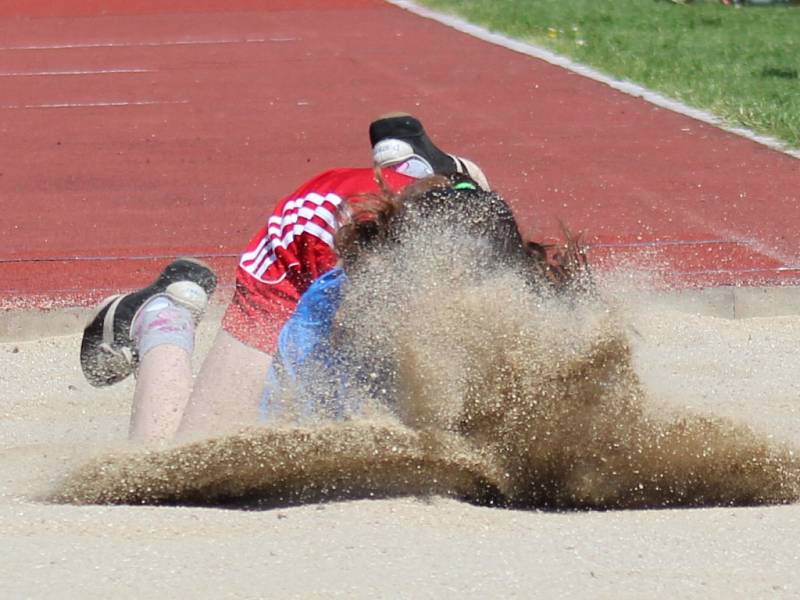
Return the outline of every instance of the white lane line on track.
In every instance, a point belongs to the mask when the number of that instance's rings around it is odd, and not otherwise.
[[[757,268],[731,269],[701,269],[686,271],[674,271],[669,274],[679,276],[690,275],[719,275],[732,274],[783,273],[800,273],[800,266],[795,267],[791,266],[785,266],[783,267]],[[780,285],[772,281],[771,285]]]
[[[49,257],[26,257],[0,258],[0,264],[27,263],[73,262],[89,262],[120,261],[128,260],[135,261],[142,261],[172,259],[182,255],[170,254],[155,254],[153,255],[133,255],[129,256],[115,255],[85,256],[74,255]],[[188,255],[200,258],[239,258],[241,253],[219,252],[189,252]]]
[[[737,240],[743,245],[760,254],[768,257],[785,265],[796,265],[800,259],[800,252],[793,249],[790,254],[771,244],[750,235],[742,234],[739,231],[731,229],[722,225],[717,225],[714,232],[715,234]]]
[[[749,239],[743,240],[739,238],[726,240],[722,239],[704,240],[662,240],[634,242],[609,242],[587,243],[585,247],[587,252],[600,249],[637,249],[641,248],[654,249],[676,247],[694,247],[701,248],[705,246],[735,246],[749,250],[755,254],[780,262],[783,266],[779,267],[744,269],[726,269],[722,271],[733,271],[742,272],[766,270],[779,272],[784,271],[795,271],[800,270],[797,257],[782,254],[755,239]],[[717,272],[711,269],[696,272]]]
[[[141,73],[147,73],[158,72],[158,69],[138,68],[114,68],[110,69],[98,69],[76,70],[48,71],[36,71],[0,72],[0,77],[29,77],[52,76],[62,76],[91,75]]]
[[[781,271],[785,270],[792,271],[800,270],[798,263],[798,257],[784,254],[758,240],[750,238],[741,240],[741,236],[737,237],[731,232],[731,239],[726,240],[720,239],[695,241],[691,240],[662,240],[634,242],[607,242],[589,243],[585,244],[587,253],[597,249],[636,249],[641,248],[654,249],[676,247],[694,247],[701,248],[705,246],[735,246],[748,250],[757,255],[762,256],[781,263],[783,267],[772,267],[766,270],[775,271]],[[753,269],[731,269],[743,272],[765,270],[757,268]],[[719,232],[725,236],[726,231]],[[712,270],[704,271],[701,272],[715,272]]]
[[[711,239],[709,240],[660,240],[627,242],[608,242],[586,243],[587,248],[620,248],[655,247],[662,246],[666,247],[673,246],[693,246],[716,245],[735,245],[748,246],[746,242],[734,240]]]
[[[536,45],[518,40],[471,23],[459,17],[444,14],[422,6],[410,0],[384,0],[389,3],[424,18],[430,19],[486,42],[542,60],[588,78],[605,84],[614,89],[635,97],[641,98],[647,102],[719,128],[793,157],[800,158],[800,149],[792,148],[784,142],[770,136],[760,134],[745,128],[730,125],[712,113],[689,106],[681,102],[629,81],[616,79],[585,65],[575,62],[568,58]]]
[[[171,40],[155,42],[138,41],[130,42],[112,42],[78,43],[8,46],[0,46],[0,51],[27,50],[83,49],[92,48],[141,47],[184,46],[201,45],[244,44],[271,43],[281,43],[300,40],[299,38],[281,37],[273,38],[229,38],[182,40]]]
[[[15,105],[0,105],[0,109],[16,110],[17,109],[40,109],[63,108],[80,108],[103,107],[145,106],[154,105],[183,104],[188,104],[190,100],[145,100],[143,101],[120,101],[72,103],[49,103],[37,104]]]

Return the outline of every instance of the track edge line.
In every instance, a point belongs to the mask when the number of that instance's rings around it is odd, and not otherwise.
[[[438,22],[446,26],[486,42],[539,59],[579,75],[607,85],[616,90],[631,96],[640,98],[651,104],[691,118],[744,138],[796,159],[800,159],[800,149],[796,149],[784,142],[771,136],[759,134],[749,129],[728,124],[722,118],[702,109],[695,108],[655,91],[630,81],[613,78],[595,69],[540,46],[512,38],[504,34],[493,32],[479,25],[471,23],[460,17],[439,12],[420,5],[410,0],[384,0],[388,3],[418,16]]]

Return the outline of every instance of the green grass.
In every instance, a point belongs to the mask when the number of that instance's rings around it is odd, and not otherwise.
[[[683,5],[661,0],[421,0],[430,7],[455,14],[493,30],[546,47],[617,78],[628,79],[694,106],[709,110],[728,122],[779,138],[795,148],[800,147],[800,7],[780,6],[731,8],[710,0]]]

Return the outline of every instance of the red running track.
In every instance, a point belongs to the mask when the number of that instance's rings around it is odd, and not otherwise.
[[[86,303],[112,291],[142,285],[172,256],[186,254],[208,257],[230,284],[238,253],[269,212],[275,200],[314,173],[333,166],[368,165],[370,158],[366,129],[370,118],[392,109],[418,113],[442,146],[477,160],[512,204],[527,234],[537,238],[557,237],[559,219],[583,232],[593,260],[631,263],[663,272],[687,285],[792,281],[800,278],[800,162],[737,136],[649,104],[543,62],[485,43],[375,0],[91,0],[51,3],[10,0],[0,5],[0,291],[4,306]]]

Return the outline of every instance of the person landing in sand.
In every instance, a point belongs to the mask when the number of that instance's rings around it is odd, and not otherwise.
[[[195,327],[216,285],[216,276],[206,264],[191,258],[182,258],[170,263],[150,286],[133,293],[110,297],[100,304],[84,330],[80,358],[83,373],[91,384],[98,387],[112,385],[136,372],[136,380],[129,437],[138,441],[167,440],[180,436],[221,433],[257,422],[265,377],[277,348],[279,333],[296,309],[301,298],[311,284],[336,267],[338,257],[333,244],[344,207],[354,207],[372,195],[396,194],[416,181],[435,175],[463,174],[481,188],[490,189],[484,174],[474,162],[441,151],[429,138],[420,121],[409,114],[393,113],[375,120],[369,128],[375,168],[344,168],[329,170],[309,180],[279,202],[267,222],[252,239],[239,262],[234,293],[219,331],[196,379],[192,378],[191,365]]]
[[[379,306],[391,320],[397,317],[396,284],[414,291],[421,282],[405,269],[420,273],[433,287],[456,288],[462,283],[473,286],[502,272],[514,272],[535,292],[558,292],[561,299],[589,281],[575,277],[586,265],[575,243],[567,253],[548,259],[540,244],[524,242],[512,212],[502,196],[482,188],[479,183],[462,173],[423,178],[396,194],[382,185],[383,191],[340,212],[335,244],[339,260],[336,266],[315,280],[301,297],[295,309],[280,331],[262,402],[262,415],[267,422],[337,420],[363,414],[365,400],[404,419],[398,401],[399,383],[398,349],[385,341],[383,325],[372,326],[372,334],[365,332],[364,311]],[[356,284],[356,302],[342,307],[343,300]],[[411,250],[411,262],[397,269],[392,260],[407,261]],[[386,276],[391,280],[401,271],[405,274],[385,288]],[[372,322],[375,313],[365,318]]]

